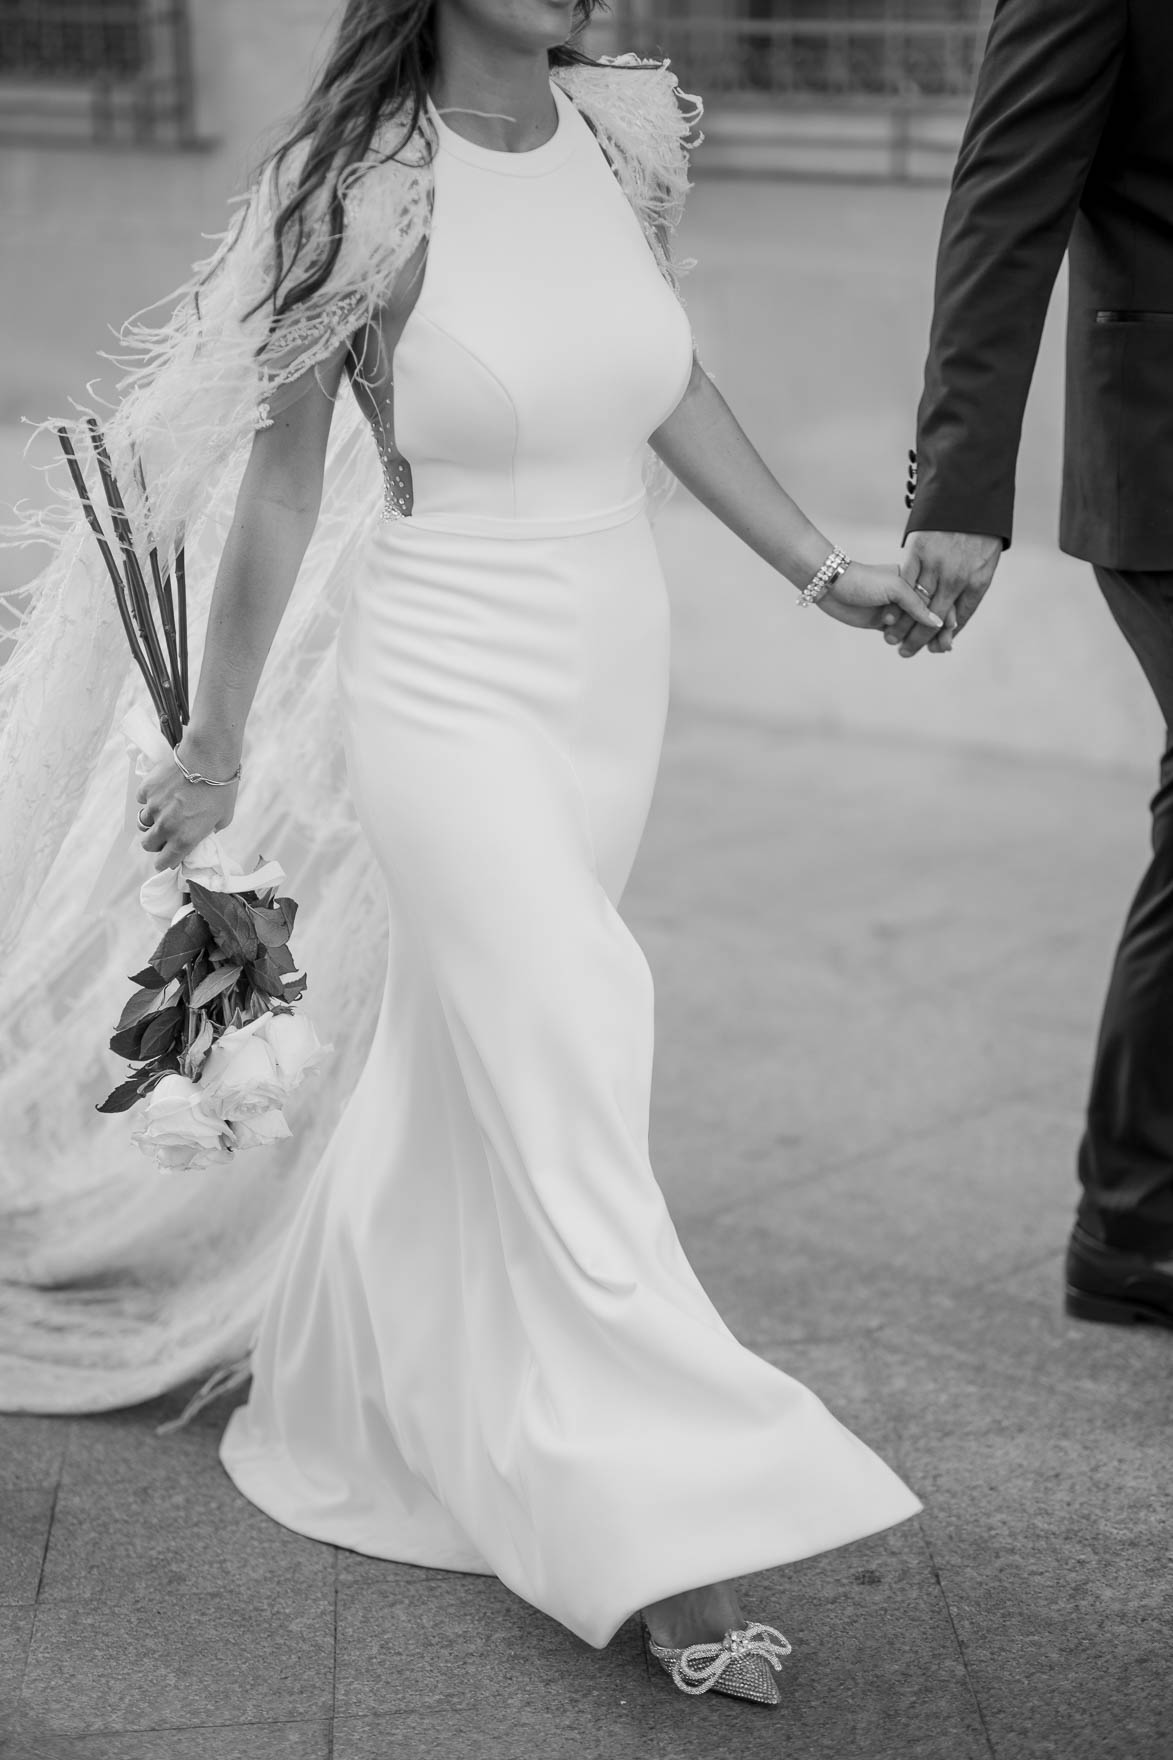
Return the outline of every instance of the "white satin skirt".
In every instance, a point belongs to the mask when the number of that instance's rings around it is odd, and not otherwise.
[[[493,1575],[596,1647],[639,1607],[679,1590],[795,1560],[887,1528],[921,1509],[915,1495],[805,1387],[743,1348],[722,1322],[684,1256],[648,1158],[654,991],[646,959],[616,909],[642,835],[659,762],[668,696],[669,618],[665,586],[647,518],[639,511],[610,526],[459,534],[416,519],[381,524],[366,550],[339,636],[338,671],[350,780],[358,813],[386,878],[391,946],[382,1007],[368,1062],[296,1217],[261,1327],[249,1402],[231,1416],[220,1458],[241,1492],[289,1529],[372,1556]]]

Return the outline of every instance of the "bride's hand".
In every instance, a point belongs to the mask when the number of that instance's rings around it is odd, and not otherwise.
[[[204,837],[232,823],[239,784],[222,787],[188,783],[171,756],[157,764],[141,783],[137,792],[142,848],[158,854],[153,866],[158,870],[177,866]],[[189,769],[213,773],[212,762],[199,762],[184,748],[180,753]],[[236,765],[227,763],[219,773],[229,774]],[[150,820],[149,828],[142,829],[142,820]]]
[[[934,629],[942,628],[941,619],[930,611],[924,599],[903,578],[896,566],[881,566],[852,562],[827,593],[818,602],[819,608],[835,619],[856,628],[877,629],[883,627],[884,611],[889,606],[897,606],[917,622]]]

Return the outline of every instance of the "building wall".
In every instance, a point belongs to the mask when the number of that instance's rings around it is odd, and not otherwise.
[[[617,10],[645,17],[661,17],[670,23],[674,18],[707,17],[798,19],[817,21],[821,19],[902,20],[941,20],[972,21],[992,11],[994,0],[618,0]]]
[[[685,88],[705,94],[707,151],[701,174],[940,183],[948,179],[960,142],[980,51],[994,0],[614,0],[614,34],[645,51],[668,54]],[[924,32],[900,30],[904,23],[948,27]],[[783,29],[763,32],[763,21]]]
[[[110,329],[184,280],[194,258],[207,253],[201,234],[218,232],[226,222],[225,200],[246,178],[262,131],[292,109],[302,92],[336,5],[332,0],[189,0],[196,71],[199,130],[208,144],[196,152],[5,145],[0,149],[0,213],[7,243],[0,260],[0,423],[57,407],[95,372],[94,353],[111,342]]]

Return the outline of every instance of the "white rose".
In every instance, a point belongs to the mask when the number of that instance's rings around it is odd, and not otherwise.
[[[281,1111],[275,1108],[268,1111],[232,1121],[232,1130],[238,1149],[244,1149],[263,1147],[273,1142],[291,1137],[292,1133]]]
[[[256,1022],[258,1035],[264,1038],[275,1058],[278,1075],[287,1093],[291,1093],[307,1074],[323,1062],[333,1047],[322,1045],[308,1016],[299,1012],[280,1012],[268,1011]]]
[[[153,1155],[161,1169],[192,1170],[231,1160],[233,1151],[232,1138],[223,1121],[205,1111],[200,1086],[178,1073],[168,1073],[149,1093],[144,1103],[142,1126],[131,1133],[131,1138],[144,1154]]]
[[[279,1075],[273,1050],[257,1031],[265,1015],[224,1033],[215,1040],[204,1061],[198,1086],[202,1094],[205,1110],[223,1120],[232,1120],[264,1113],[285,1100],[286,1088]]]
[[[190,906],[182,907],[182,897],[189,879],[210,891],[233,893],[255,890],[262,893],[285,882],[286,874],[277,861],[269,861],[249,872],[244,872],[223,847],[217,834],[212,833],[200,841],[178,866],[153,872],[140,888],[139,897],[144,910],[164,929]]]
[[[178,916],[183,909],[181,896],[183,889],[178,868],[172,867],[156,871],[141,885],[139,895],[141,905],[150,917],[155,920],[161,930],[165,930]]]

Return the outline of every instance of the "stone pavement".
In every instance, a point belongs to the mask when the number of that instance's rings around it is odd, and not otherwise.
[[[1165,1760],[1171,1751],[1169,1444],[1173,1335],[1068,1322],[1058,1301],[1081,1099],[1112,941],[1144,853],[1145,778],[796,731],[676,701],[659,793],[625,908],[658,977],[654,1156],[688,1252],[730,1324],[749,1345],[807,1382],[915,1486],[926,1514],[885,1535],[748,1581],[748,1607],[791,1637],[779,1711],[679,1694],[646,1661],[634,1623],[598,1654],[490,1581],[369,1561],[288,1535],[237,1497],[214,1458],[224,1406],[165,1440],[152,1427],[178,1400],[93,1418],[0,1420],[0,1684],[6,1760],[595,1760],[1042,1760]]]

